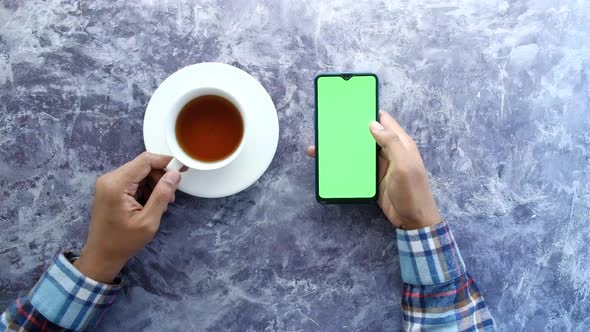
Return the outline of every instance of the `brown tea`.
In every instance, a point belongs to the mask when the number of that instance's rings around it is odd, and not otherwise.
[[[222,160],[228,157],[237,149],[241,142],[244,129],[243,121],[240,113],[236,106],[226,99],[220,96],[214,95],[204,95],[193,99],[184,106],[177,117],[175,129],[177,139],[180,146],[186,154],[195,159],[206,162],[214,162]]]

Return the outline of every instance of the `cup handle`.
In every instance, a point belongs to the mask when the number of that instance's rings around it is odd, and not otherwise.
[[[173,158],[168,164],[165,168],[166,171],[175,170],[181,171],[180,170],[181,168],[185,166],[179,161],[175,158]]]

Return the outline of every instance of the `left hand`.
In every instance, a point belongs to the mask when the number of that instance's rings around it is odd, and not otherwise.
[[[128,260],[146,245],[155,235],[159,227],[162,215],[167,209],[168,204],[175,200],[175,192],[181,176],[179,172],[175,170],[165,173],[164,169],[172,157],[144,152],[133,160],[127,163],[119,168],[99,177],[96,182],[94,203],[92,213],[92,218],[87,240],[80,257],[73,264],[81,273],[94,280],[105,283],[112,282]]]

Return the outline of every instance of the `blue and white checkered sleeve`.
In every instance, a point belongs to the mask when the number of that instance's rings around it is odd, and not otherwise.
[[[53,264],[45,273],[31,291],[29,295],[30,302],[36,310],[53,323],[67,329],[76,330],[90,330],[94,328],[108,307],[113,304],[122,285],[121,279],[117,278],[113,285],[105,284],[95,281],[81,274],[72,264],[70,260],[74,259],[72,254],[67,253],[59,255]]]
[[[415,230],[397,230],[397,241],[404,287],[402,301],[404,330],[409,331],[495,331],[494,323],[486,304],[475,282],[466,271],[465,265],[447,222],[444,221],[436,225]]]
[[[466,273],[465,265],[446,220],[436,225],[422,229],[410,230],[397,229],[397,240],[402,276],[403,281],[408,284],[417,285],[430,285],[437,284],[452,280]]]

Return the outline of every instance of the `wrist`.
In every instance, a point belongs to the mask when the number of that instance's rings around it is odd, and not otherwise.
[[[98,282],[109,284],[113,282],[125,264],[127,262],[119,259],[109,259],[83,249],[82,254],[73,264],[76,269],[85,276]]]
[[[440,223],[442,222],[442,219],[439,220],[435,222],[423,223],[414,223],[402,224],[400,227],[400,229],[407,230],[413,230],[430,227]]]
[[[433,212],[427,216],[421,218],[411,219],[413,220],[402,221],[400,228],[406,230],[412,230],[429,227],[433,226],[442,222],[443,220],[438,212],[439,211]]]

